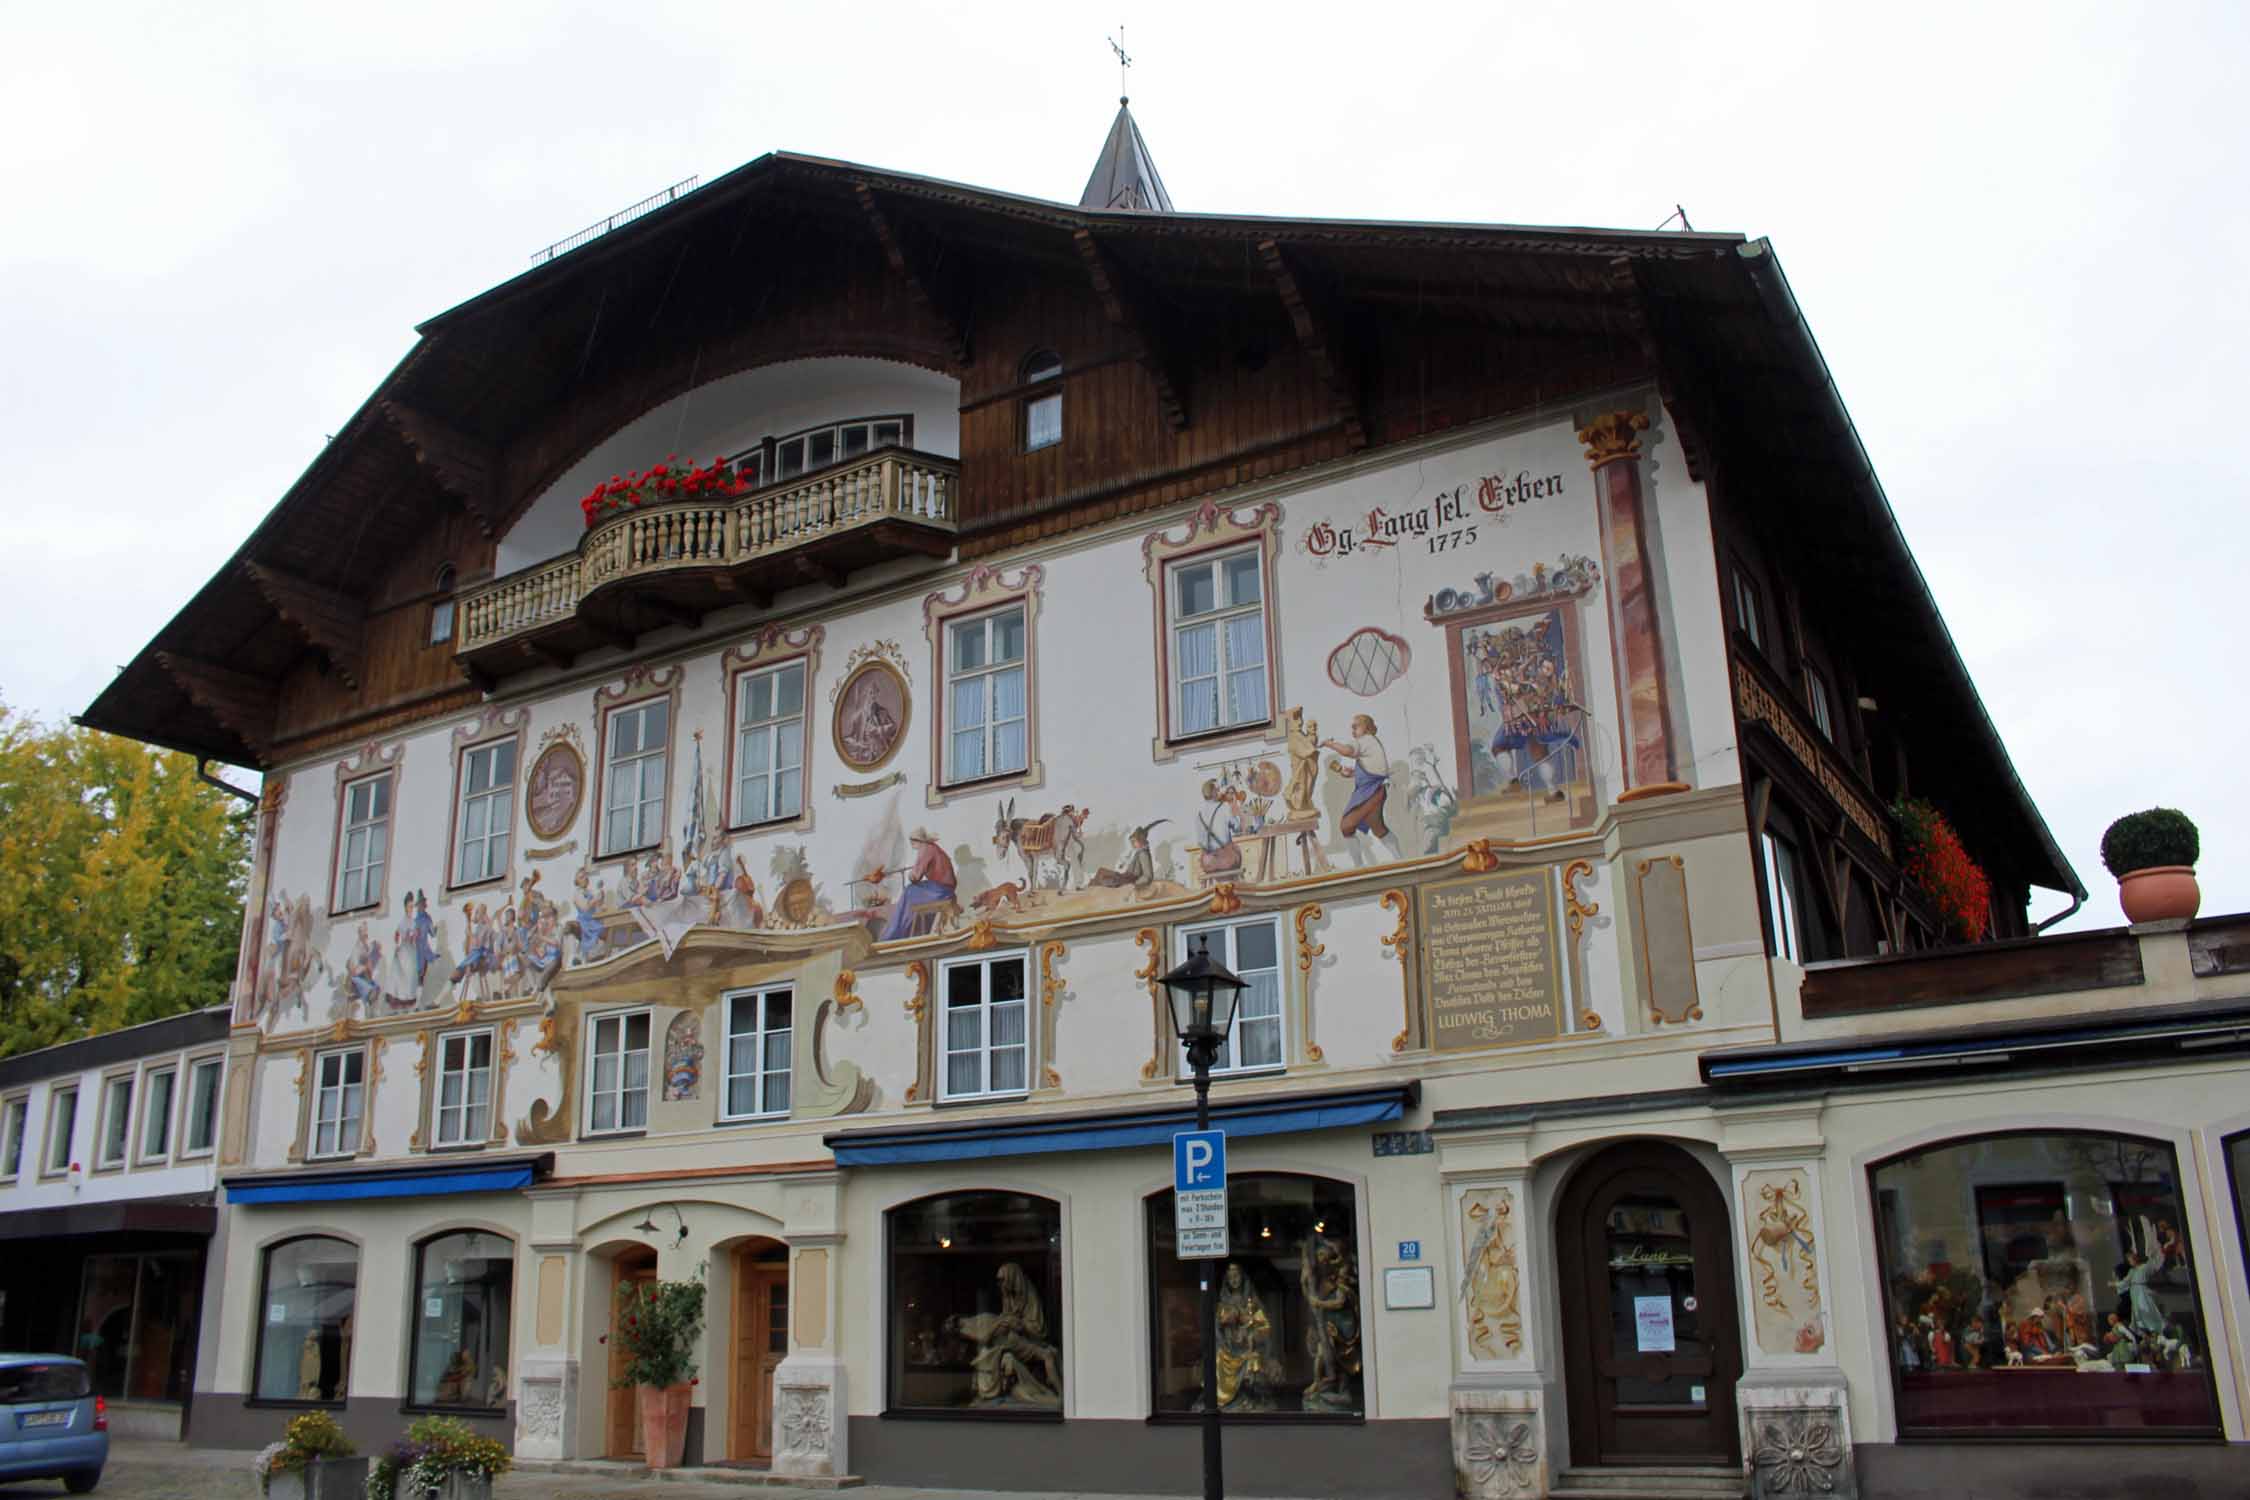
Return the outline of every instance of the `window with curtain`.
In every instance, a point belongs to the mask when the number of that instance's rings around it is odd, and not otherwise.
[[[1023,400],[1023,445],[1026,452],[1053,446],[1062,440],[1063,424],[1061,376],[1064,366],[1059,356],[1043,351],[1028,357],[1022,369],[1022,381],[1029,389]]]
[[[1359,1253],[1354,1189],[1347,1183],[1295,1174],[1245,1173],[1231,1176],[1228,1185],[1228,1254],[1223,1260],[1185,1261],[1177,1256],[1171,1191],[1152,1194],[1145,1201],[1150,1298],[1151,1410],[1160,1416],[1204,1410],[1200,1276],[1206,1264],[1219,1279],[1216,1401],[1223,1415],[1278,1414],[1355,1418],[1365,1415]]]
[[[374,905],[382,899],[392,797],[392,777],[388,772],[350,783],[345,789],[334,908],[340,913]]]
[[[613,710],[607,720],[605,787],[601,833],[601,852],[605,856],[653,847],[661,840],[668,761],[668,700],[660,699]]]
[[[1060,1215],[1056,1202],[1035,1196],[996,1192],[967,1192],[927,1198],[892,1209],[885,1215],[889,1280],[887,1397],[890,1409],[1060,1415],[1065,1393]]]
[[[1250,984],[1239,996],[1229,1030],[1211,1069],[1214,1074],[1279,1069],[1286,1063],[1279,917],[1262,917],[1240,921],[1184,927],[1179,934],[1178,961],[1185,962],[1202,942],[1212,958]]]
[[[1028,1090],[1030,1077],[1028,957],[1016,954],[950,960],[942,966],[940,985],[942,1001],[941,1063],[942,1097],[952,1099],[1021,1094]]]
[[[606,1014],[594,1019],[589,1040],[590,1070],[588,1133],[644,1129],[648,1120],[651,1012],[644,1010]]]
[[[1247,724],[1264,724],[1270,717],[1267,683],[1266,630],[1261,552],[1255,545],[1214,556],[1173,563],[1168,570],[1168,607],[1172,692],[1172,735],[1189,736]]]
[[[359,1253],[354,1244],[327,1236],[308,1236],[281,1242],[265,1252],[259,1300],[253,1310],[258,1326],[254,1395],[265,1400],[341,1403],[348,1397]]]
[[[791,1103],[793,990],[782,987],[727,997],[727,1045],[724,1087],[724,1117],[731,1119],[787,1115]]]
[[[2191,1249],[2191,1221],[2174,1151],[2163,1142],[2094,1132],[2009,1132],[1928,1146],[1871,1167],[1888,1353],[1902,1435],[2141,1437],[2217,1433],[2220,1424]]]
[[[417,1247],[412,1334],[410,1405],[498,1410],[505,1407],[510,1395],[510,1347],[514,1250],[512,1241],[489,1232],[475,1230],[443,1234],[424,1241]]]
[[[1018,604],[993,612],[948,623],[945,779],[949,784],[1023,771],[1028,763],[1025,606]]]
[[[507,871],[513,815],[517,742],[512,738],[470,748],[463,753],[460,771],[460,802],[456,823],[454,884],[464,885],[503,877]]]
[[[364,1102],[365,1050],[360,1048],[319,1054],[315,1067],[315,1094],[312,1107],[310,1157],[324,1157],[354,1154],[361,1145]]]
[[[794,818],[802,811],[805,726],[805,663],[797,661],[737,676],[734,820],[738,826]]]
[[[440,1147],[480,1144],[491,1138],[491,1101],[494,1035],[490,1029],[450,1033],[440,1039],[433,1126],[433,1142]]]

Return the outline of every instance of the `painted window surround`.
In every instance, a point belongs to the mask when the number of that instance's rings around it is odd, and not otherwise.
[[[928,594],[923,601],[925,636],[930,645],[931,716],[929,777],[925,798],[928,807],[942,807],[951,795],[1012,787],[1035,790],[1046,782],[1040,747],[1040,708],[1038,626],[1046,570],[1036,562],[1011,570],[978,564],[953,587]],[[1025,768],[959,783],[948,782],[946,757],[950,731],[947,707],[949,628],[953,622],[990,614],[1017,602],[1024,610]]]
[[[1286,701],[1275,620],[1279,605],[1275,592],[1282,512],[1278,501],[1268,500],[1247,506],[1223,506],[1212,500],[1183,519],[1142,537],[1143,574],[1150,596],[1159,721],[1151,746],[1152,760],[1162,764],[1221,745],[1258,740],[1277,744],[1284,736],[1279,705]],[[1181,731],[1175,721],[1178,686],[1173,658],[1173,580],[1178,566],[1245,549],[1253,551],[1259,560],[1260,611],[1264,631],[1266,718],[1189,735]]]
[[[450,893],[509,883],[519,851],[519,827],[523,822],[523,797],[528,768],[524,754],[529,708],[519,707],[511,711],[489,708],[476,719],[455,729],[452,736],[453,777],[445,858],[445,889]],[[513,743],[513,769],[504,792],[508,803],[506,856],[493,874],[473,880],[458,880],[468,757],[508,741]],[[501,790],[495,786],[482,796]],[[393,810],[398,803],[394,789]]]
[[[671,825],[673,783],[678,769],[677,752],[684,663],[657,668],[638,663],[620,677],[596,689],[593,699],[596,738],[594,764],[587,795],[591,801],[588,866],[620,862],[640,855],[664,843]],[[611,718],[619,710],[639,708],[657,700],[666,703],[666,745],[664,750],[663,795],[658,814],[658,836],[653,842],[605,851]]]
[[[813,775],[815,706],[825,626],[815,624],[791,630],[769,624],[751,633],[747,639],[727,647],[720,654],[721,681],[726,684],[722,794],[725,820],[730,833],[758,835],[781,832],[808,833],[814,828],[816,798]],[[742,821],[737,812],[735,774],[741,693],[748,676],[792,663],[802,662],[804,674],[803,752],[799,761],[803,777],[799,811],[791,817],[761,821]]]
[[[392,742],[370,741],[353,756],[335,763],[334,817],[327,887],[327,911],[330,918],[379,919],[389,914],[388,892],[398,859],[396,832],[407,742],[403,738]],[[346,821],[350,790],[355,784],[381,776],[389,777],[387,808],[380,825],[384,829],[385,849],[381,878],[363,904],[346,909],[339,904],[346,842]]]

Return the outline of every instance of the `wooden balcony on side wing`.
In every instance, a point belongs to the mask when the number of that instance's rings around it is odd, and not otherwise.
[[[587,530],[575,551],[462,591],[457,612],[456,657],[463,670],[481,686],[542,663],[566,665],[585,649],[630,645],[639,634],[666,625],[694,625],[711,612],[746,603],[764,609],[776,594],[809,581],[840,587],[855,571],[904,557],[939,561],[950,555],[955,534],[958,460],[889,447],[855,460],[739,496],[649,506],[605,519]]]

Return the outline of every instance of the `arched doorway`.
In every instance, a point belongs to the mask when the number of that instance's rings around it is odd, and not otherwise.
[[[730,1461],[763,1465],[771,1462],[774,1407],[774,1373],[789,1350],[789,1271],[787,1246],[768,1238],[742,1242],[733,1248],[734,1273],[731,1320],[730,1418],[726,1452]]]
[[[635,1389],[616,1384],[623,1376],[626,1359],[620,1325],[622,1299],[628,1285],[655,1280],[657,1272],[657,1253],[651,1248],[636,1246],[620,1252],[611,1263],[612,1271],[608,1347],[609,1351],[608,1396],[605,1454],[613,1458],[638,1458],[645,1457]]]
[[[1724,1198],[1705,1166],[1681,1148],[1656,1141],[1632,1141],[1605,1148],[1578,1168],[1563,1191],[1555,1227],[1572,1460],[1577,1466],[1739,1463],[1734,1387],[1741,1365],[1731,1234]]]

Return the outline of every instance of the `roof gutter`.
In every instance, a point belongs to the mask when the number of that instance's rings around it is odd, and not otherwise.
[[[2035,834],[2065,885],[2051,886],[2075,898],[2067,917],[2087,900],[2087,892],[2022,781],[1958,649],[1930,587],[1906,539],[1832,373],[1767,238],[1761,238],[1736,248],[1762,303],[1800,347],[1801,354],[1817,372],[1832,422],[1849,445],[1853,460],[1886,525],[1897,550],[1928,605],[1957,681],[1963,686],[1990,743],[1997,748],[1999,761]]]

